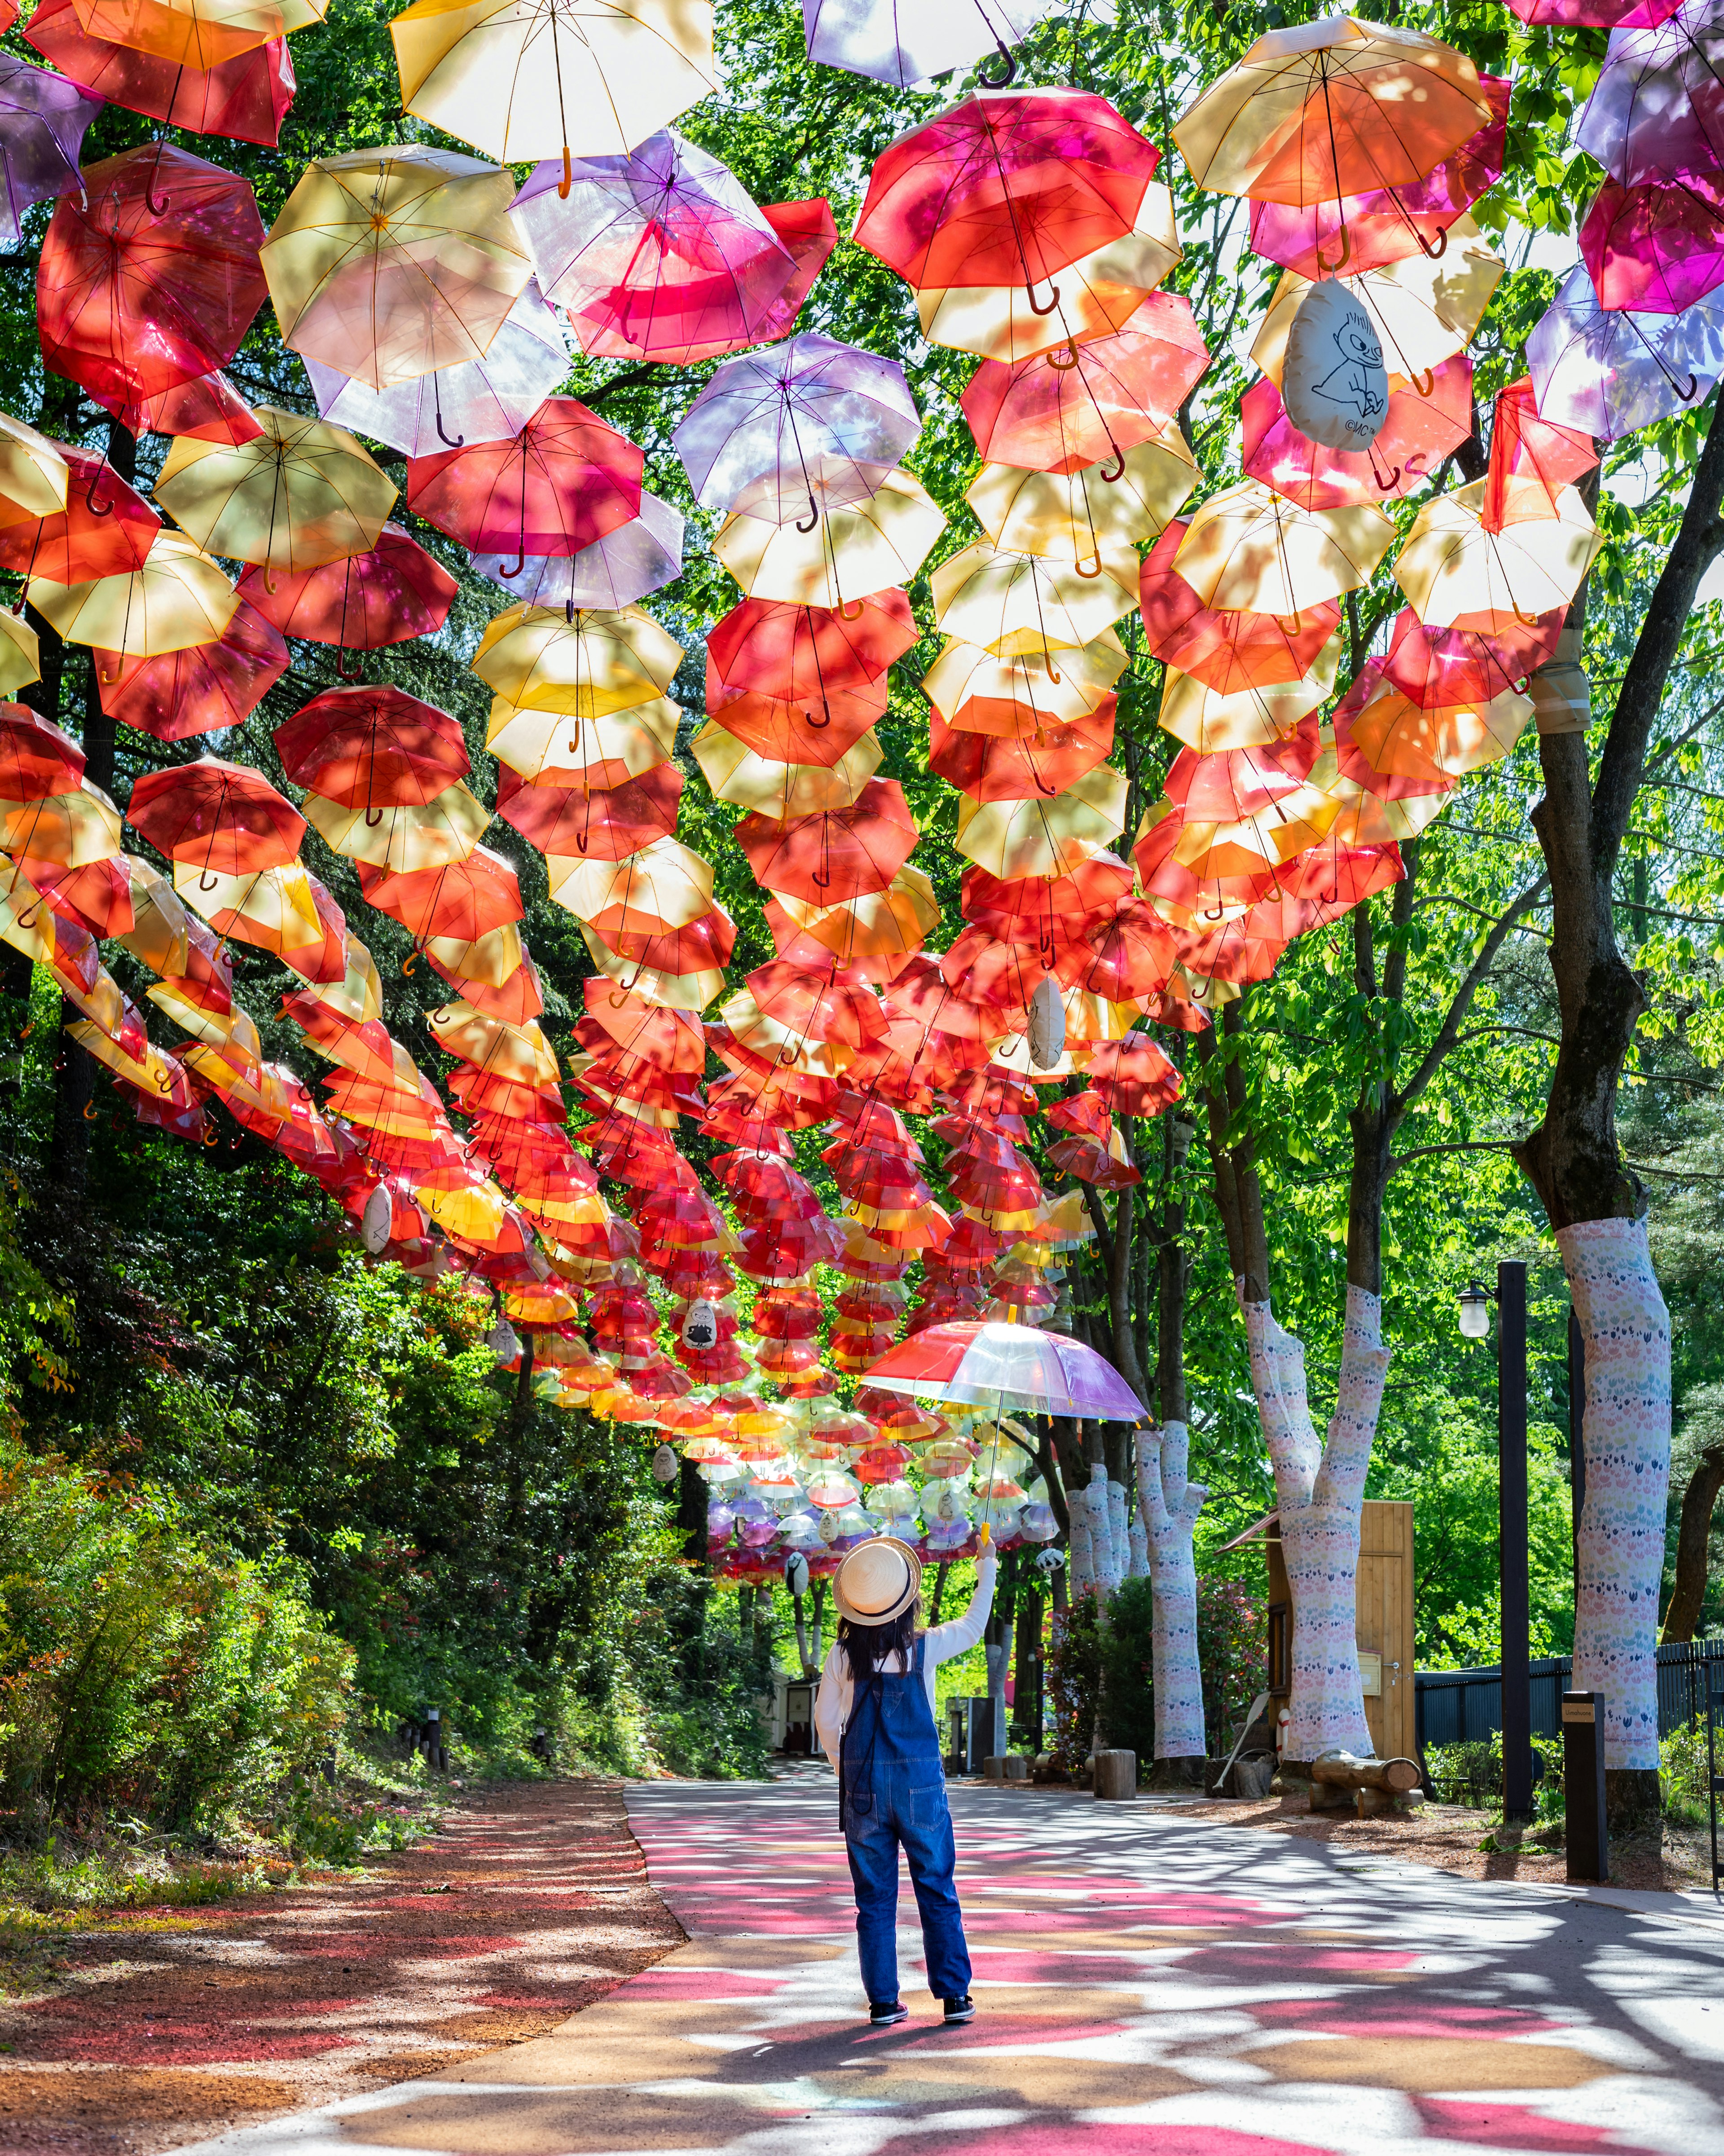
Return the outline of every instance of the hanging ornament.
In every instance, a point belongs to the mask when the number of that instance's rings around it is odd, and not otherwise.
[[[1032,1064],[1039,1070],[1050,1070],[1059,1063],[1065,1051],[1066,1029],[1065,1009],[1059,981],[1054,974],[1044,974],[1029,1000],[1029,1052]]]
[[[1299,431],[1323,446],[1359,452],[1372,444],[1387,421],[1388,387],[1381,341],[1365,308],[1342,282],[1328,277],[1313,285],[1301,302],[1287,336],[1280,389],[1287,414]]]
[[[660,1444],[652,1456],[650,1468],[654,1478],[661,1483],[669,1483],[676,1479],[680,1472],[678,1455],[669,1444]]]
[[[707,1353],[717,1344],[719,1330],[717,1312],[711,1301],[700,1296],[691,1303],[685,1316],[680,1337],[684,1347],[695,1353]]]
[[[361,1237],[366,1250],[373,1256],[381,1254],[390,1240],[393,1226],[393,1209],[391,1194],[386,1184],[380,1182],[372,1192],[366,1203],[361,1221]]]
[[[486,1344],[491,1350],[500,1368],[514,1363],[522,1352],[520,1340],[506,1317],[500,1317],[486,1337]]]

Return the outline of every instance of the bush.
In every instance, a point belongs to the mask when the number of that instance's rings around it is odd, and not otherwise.
[[[1212,1755],[1231,1743],[1263,1681],[1266,1654],[1266,1613],[1261,1600],[1236,1580],[1200,1578],[1198,1583],[1198,1641],[1208,1746]],[[1152,1583],[1147,1578],[1126,1579],[1107,1603],[1102,1620],[1100,1653],[1102,1671],[1101,1718],[1107,1744],[1133,1750],[1145,1765],[1155,1758]]]
[[[1065,1612],[1054,1612],[1046,1663],[1046,1682],[1054,1720],[1054,1741],[1050,1752],[1055,1763],[1072,1773],[1080,1768],[1091,1753],[1097,1706],[1103,1681],[1102,1636],[1095,1597],[1081,1594]]]
[[[1660,1768],[1664,1814],[1671,1822],[1701,1826],[1708,1822],[1708,1773],[1706,1727],[1703,1716],[1672,1732],[1660,1743]]]

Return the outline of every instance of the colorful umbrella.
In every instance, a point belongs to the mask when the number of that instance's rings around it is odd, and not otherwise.
[[[262,432],[260,424],[225,376],[218,372],[198,376],[146,397],[131,399],[104,391],[97,400],[134,435],[153,431],[169,435],[186,435],[228,444],[255,440]]]
[[[682,515],[663,500],[643,489],[638,516],[572,556],[530,556],[517,567],[515,559],[499,552],[475,554],[474,569],[526,603],[536,607],[562,607],[566,614],[577,608],[618,610],[634,604],[681,574],[685,527]]]
[[[233,357],[266,292],[258,253],[264,234],[251,186],[244,179],[167,143],[128,151],[85,169],[83,202],[64,198],[58,203],[44,240],[37,281],[37,311],[45,363],[100,398],[141,399],[224,366]]]
[[[1361,675],[1334,716],[1334,740],[1341,774],[1391,798],[1399,791],[1446,790],[1455,780],[1509,755],[1533,713],[1531,701],[1511,690],[1488,703],[1422,707],[1382,681],[1379,661]]]
[[[575,724],[566,713],[521,708],[500,698],[494,701],[486,745],[498,762],[533,783],[603,789],[641,774],[674,752],[681,711],[675,704],[663,697],[597,717],[583,716]]]
[[[1200,757],[1275,743],[1331,695],[1341,654],[1340,639],[1331,639],[1317,654],[1311,673],[1290,682],[1244,686],[1224,693],[1194,676],[1168,668],[1165,675],[1158,720],[1162,728]]]
[[[260,258],[284,338],[291,348],[377,391],[484,357],[529,280],[531,264],[507,216],[514,187],[509,174],[470,157],[419,143],[356,151],[310,163],[275,220]]]
[[[138,570],[72,586],[56,585],[35,578],[27,587],[27,599],[64,639],[131,657],[148,657],[218,639],[226,629],[240,601],[218,564],[182,534],[162,530]]]
[[[1168,666],[1188,673],[1221,694],[1303,679],[1339,624],[1340,607],[1333,600],[1310,608],[1295,619],[1270,613],[1209,608],[1173,565],[1189,526],[1176,518],[1144,558],[1140,575],[1140,607],[1152,654]]]
[[[841,755],[827,762],[790,763],[757,756],[744,742],[716,721],[710,721],[695,737],[690,749],[716,797],[778,819],[851,805],[879,767],[883,752],[876,737],[866,732]]]
[[[0,802],[0,850],[18,857],[30,855],[69,868],[119,856],[123,849],[120,815],[112,801],[85,778],[64,793],[37,797],[24,802]]]
[[[522,572],[529,557],[572,556],[640,515],[644,456],[639,449],[575,398],[548,398],[515,439],[459,448],[409,461],[406,495],[408,506],[476,553],[511,548]]]
[[[898,783],[874,779],[863,788],[855,803],[847,808],[780,820],[752,814],[742,818],[735,828],[735,840],[747,856],[756,880],[762,888],[828,906],[885,890],[906,863],[920,835]]]
[[[58,727],[22,704],[0,702],[0,798],[17,803],[78,790],[81,783],[85,764],[84,750]]]
[[[193,762],[145,773],[135,782],[127,818],[159,851],[173,860],[219,875],[240,875],[295,861],[306,822],[256,770],[208,757]]]
[[[423,803],[434,799],[471,768],[459,725],[452,716],[390,685],[364,685],[326,690],[275,729],[273,738],[287,778],[346,807]]]
[[[760,517],[738,513],[728,516],[712,541],[714,553],[749,597],[835,608],[854,605],[865,594],[912,580],[945,526],[946,517],[918,480],[906,471],[893,470],[866,501],[818,516],[806,530],[803,522],[770,523]]]
[[[1406,495],[1429,483],[1446,457],[1471,435],[1473,425],[1472,362],[1458,356],[1444,361],[1434,371],[1428,398],[1408,386],[1392,392],[1382,427],[1368,450],[1357,452],[1327,448],[1299,432],[1289,419],[1275,383],[1265,377],[1251,385],[1241,403],[1244,473],[1309,512],[1370,503]]]
[[[0,566],[24,576],[66,586],[131,572],[142,567],[163,526],[161,519],[130,485],[106,466],[105,459],[85,449],[67,447],[59,461],[66,487],[64,506],[44,516],[17,518],[0,524]]]
[[[941,565],[931,578],[936,622],[946,634],[998,656],[1039,655],[1045,662],[1052,651],[1082,649],[1109,629],[1134,605],[1137,557],[1129,549],[1112,548],[1097,557],[1093,571],[1032,555],[1006,552],[983,542],[965,549]]]
[[[1679,314],[1724,283],[1724,174],[1696,172],[1665,183],[1648,180],[1629,188],[1608,178],[1586,213],[1579,234],[1582,254],[1601,305],[1610,311],[1631,309],[1657,314]]]
[[[1724,75],[1724,28],[1711,0],[1688,0],[1653,26],[1614,28],[1602,68],[1575,132],[1578,145],[1623,187],[1659,182],[1724,169],[1724,100],[1719,94]]]
[[[69,490],[69,469],[64,445],[52,441],[23,423],[0,413],[0,525],[54,516],[66,509]]]
[[[523,607],[511,609],[492,620],[471,662],[472,670],[500,696],[518,706],[562,713],[582,721],[649,701],[668,691],[684,654],[680,644],[650,616],[638,608],[577,613],[571,623],[562,611]],[[567,728],[572,743],[579,729]]]
[[[988,1322],[946,1324],[928,1327],[888,1351],[866,1373],[870,1386],[925,1398],[1104,1421],[1140,1423],[1147,1419],[1143,1406],[1100,1354],[1065,1336],[1016,1324]]]
[[[1514,620],[1487,634],[1463,629],[1426,628],[1409,608],[1397,617],[1383,670],[1386,681],[1418,703],[1446,705],[1475,700],[1487,701],[1507,690],[1524,691],[1530,674],[1554,654],[1567,618],[1566,607],[1537,619],[1530,628]]]
[[[322,19],[326,0],[81,0],[78,11],[80,22],[96,36],[142,50],[177,66],[203,69]]]
[[[285,37],[277,37],[208,68],[189,67],[91,33],[80,22],[74,0],[39,0],[23,36],[58,71],[97,98],[192,132],[275,146],[295,93],[295,80]]]
[[[716,672],[709,640],[706,702],[711,718],[762,759],[802,766],[839,762],[883,715],[887,708],[889,682],[885,673],[855,687],[834,689],[803,699],[782,698],[729,684]]]
[[[434,634],[444,623],[459,588],[454,578],[398,525],[386,522],[372,549],[290,573],[273,573],[256,567],[248,569],[237,586],[242,598],[285,634],[350,649],[369,650]]]
[[[811,531],[821,513],[863,502],[875,494],[920,433],[921,423],[900,367],[893,361],[815,332],[806,332],[769,350],[731,361],[718,369],[675,431],[673,440],[700,504]]]
[[[1485,630],[1516,619],[1528,626],[1537,615],[1568,604],[1604,541],[1574,489],[1562,489],[1553,516],[1492,532],[1482,521],[1486,482],[1480,480],[1424,505],[1394,562],[1394,573],[1419,620],[1437,627],[1456,626]]]
[[[973,644],[950,639],[921,681],[922,692],[955,729],[1008,738],[1032,737],[1049,727],[1086,716],[1099,707],[1128,663],[1123,646],[1111,630],[1077,651],[1061,651],[1054,660],[1039,652],[998,658]]]
[[[138,657],[100,649],[94,654],[101,709],[115,719],[163,741],[176,741],[240,725],[288,668],[290,658],[284,639],[258,609],[242,598],[218,639],[152,656]]]
[[[662,761],[637,778],[603,791],[527,783],[506,768],[499,775],[496,811],[543,854],[613,860],[674,835],[684,775],[673,763]]]
[[[326,421],[302,417],[266,404],[255,408],[263,431],[256,439],[233,446],[178,436],[173,441],[156,484],[156,497],[190,537],[208,552],[294,574],[375,548],[398,490],[350,433]]]
[[[998,50],[1012,65],[1008,48],[1024,37],[1048,13],[1053,0],[940,0],[911,11],[889,0],[803,0],[803,20],[808,59],[906,90]]]
[[[1174,568],[1206,607],[1291,618],[1365,586],[1397,536],[1393,524],[1373,508],[1355,506],[1311,513],[1249,479],[1209,497],[1193,515],[1172,561]]]
[[[1065,474],[1042,473],[1009,465],[984,465],[965,496],[995,547],[1079,562],[1100,564],[1102,549],[1157,538],[1199,482],[1200,475],[1176,423],[1161,435],[1133,446],[1124,456],[1124,470],[1111,479],[1111,463],[1091,465]]]
[[[1542,418],[1537,408],[1531,379],[1523,378],[1501,389],[1496,400],[1481,520],[1487,530],[1499,531],[1510,524],[1556,517],[1562,490],[1596,467],[1599,459],[1592,437]]]
[[[8,611],[0,611],[0,697],[8,697],[40,677],[39,643],[35,633],[23,619]]]
[[[304,815],[333,851],[380,868],[403,873],[434,868],[466,859],[492,819],[492,812],[457,781],[426,802],[381,805],[373,801],[348,805],[309,793],[303,802]]]
[[[15,244],[20,238],[19,216],[30,205],[84,187],[78,161],[85,133],[100,106],[100,100],[87,95],[73,81],[7,54],[0,54],[0,239]]]
[[[919,631],[905,592],[889,587],[842,610],[747,598],[711,627],[706,639],[709,663],[730,685],[790,701],[817,702],[823,695],[874,682],[916,641]]]
[[[1676,316],[1603,309],[1584,266],[1573,270],[1527,339],[1526,352],[1539,411],[1547,418],[1609,442],[1617,440],[1700,401],[1724,372],[1724,287],[1712,290]]]
[[[1118,835],[1125,819],[1127,787],[1125,774],[1104,765],[1091,769],[1060,793],[1029,800],[979,802],[967,796],[960,801],[955,850],[995,878],[1008,881],[1029,877],[1054,877],[1068,874],[1109,845]]]
[[[1062,793],[1106,758],[1113,744],[1116,700],[1110,696],[1090,714],[1021,738],[1007,739],[951,727],[936,710],[931,711],[929,767],[977,801],[1025,800]]]
[[[419,942],[442,938],[469,942],[522,917],[523,910],[515,871],[506,860],[480,844],[465,859],[449,866],[398,874],[361,865],[360,886],[368,902],[401,922]]]

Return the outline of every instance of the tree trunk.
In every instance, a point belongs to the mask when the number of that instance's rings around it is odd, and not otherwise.
[[[1663,1639],[1667,1642],[1689,1641],[1695,1638],[1705,1600],[1711,1517],[1720,1490],[1724,1488],[1724,1443],[1705,1450],[1685,1491],[1680,1511],[1674,1584],[1663,1627]]]
[[[1188,1481],[1188,1435],[1185,1424],[1177,1422],[1138,1434],[1137,1450],[1138,1503],[1148,1540],[1152,1601],[1152,1656],[1155,1757],[1159,1761],[1200,1768],[1207,1755],[1202,1680],[1198,1639],[1197,1580],[1193,1548],[1193,1527],[1207,1495],[1205,1486]]]

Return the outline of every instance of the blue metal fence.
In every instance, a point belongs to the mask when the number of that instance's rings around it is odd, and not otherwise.
[[[1501,1676],[1495,1666],[1451,1671],[1414,1672],[1415,1727],[1418,1748],[1486,1740],[1501,1727]],[[1664,1736],[1705,1713],[1708,1671],[1714,1684],[1724,1686],[1724,1635],[1660,1646],[1656,1650],[1660,1735]],[[1537,1660],[1531,1664],[1532,1727],[1533,1735],[1553,1738],[1560,1735],[1560,1702],[1572,1675],[1572,1659],[1567,1656]]]

